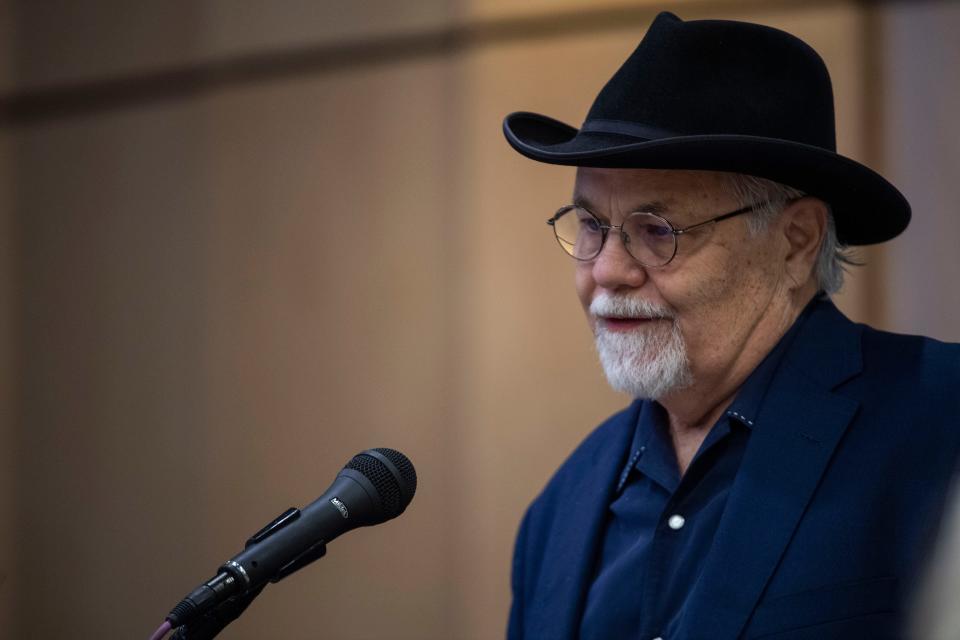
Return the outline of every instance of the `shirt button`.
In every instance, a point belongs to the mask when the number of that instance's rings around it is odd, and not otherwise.
[[[668,525],[671,529],[675,530],[679,530],[684,526],[685,522],[685,518],[679,514],[675,514],[670,517],[668,521]]]
[[[663,640],[663,638],[659,636],[658,637],[651,639],[654,640]]]

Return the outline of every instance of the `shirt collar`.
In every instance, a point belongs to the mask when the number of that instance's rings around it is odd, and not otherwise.
[[[620,492],[627,481],[632,470],[638,467],[642,459],[644,463],[643,472],[660,485],[671,492],[675,490],[677,472],[675,459],[667,430],[667,419],[665,410],[657,402],[643,401],[630,450],[630,458],[621,473],[616,492]]]

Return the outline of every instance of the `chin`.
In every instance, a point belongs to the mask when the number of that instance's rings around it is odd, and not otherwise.
[[[632,397],[656,400],[668,394],[690,386],[692,378],[686,347],[678,328],[674,322],[673,330],[665,333],[644,331],[614,332],[599,329],[596,334],[596,348],[609,385],[617,391],[625,393]]]

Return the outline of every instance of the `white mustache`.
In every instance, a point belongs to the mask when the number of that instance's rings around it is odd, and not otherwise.
[[[674,318],[673,312],[668,308],[640,298],[613,295],[606,292],[601,292],[591,301],[589,312],[595,317],[632,318],[645,319],[666,318],[670,319]]]

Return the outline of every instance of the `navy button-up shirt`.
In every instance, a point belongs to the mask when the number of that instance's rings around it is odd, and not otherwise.
[[[769,384],[787,346],[807,314],[804,314],[747,379],[729,408],[709,432],[684,475],[680,476],[664,410],[657,402],[646,401],[641,409],[629,457],[608,512],[604,537],[581,623],[580,635],[583,640],[605,640],[623,638],[672,640],[681,620],[689,596],[697,582],[725,508],[726,502]]]

